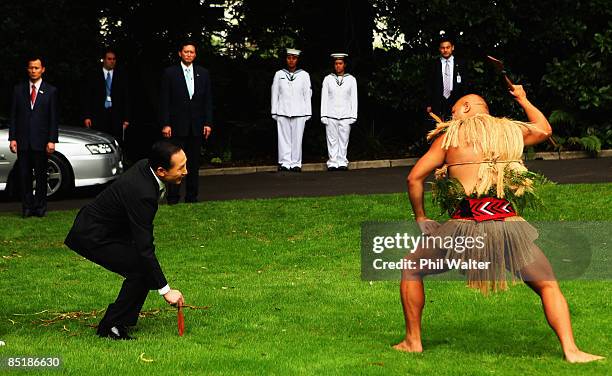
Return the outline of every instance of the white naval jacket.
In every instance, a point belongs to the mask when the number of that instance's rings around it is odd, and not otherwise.
[[[352,125],[357,119],[358,107],[357,84],[354,76],[347,74],[343,76],[337,76],[332,73],[324,78],[321,96],[321,122],[326,125],[326,119],[329,118],[340,120],[350,119]]]
[[[285,69],[276,72],[274,77],[272,87],[271,108],[271,112],[273,119],[277,116],[295,117],[312,116],[312,106],[311,102],[312,92],[310,77],[307,72],[299,69],[292,73]]]

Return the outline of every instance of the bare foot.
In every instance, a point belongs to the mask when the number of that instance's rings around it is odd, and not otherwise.
[[[419,341],[419,343],[409,343],[406,339],[398,344],[392,347],[395,349],[399,351],[414,353],[421,353],[423,352],[422,345]]]
[[[565,354],[565,359],[570,363],[585,363],[600,360],[605,359],[604,357],[587,353],[579,350],[569,352]]]

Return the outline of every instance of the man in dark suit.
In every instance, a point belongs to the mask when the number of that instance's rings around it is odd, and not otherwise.
[[[203,135],[207,140],[212,131],[212,94],[209,74],[206,69],[193,63],[196,57],[196,48],[193,42],[185,42],[180,45],[178,53],[181,60],[179,64],[168,67],[163,73],[161,90],[160,111],[163,137],[171,138],[181,145],[187,156],[189,174],[186,179],[186,185],[185,202],[198,202],[198,172],[200,164],[200,153]],[[168,204],[177,204],[180,198],[180,186],[170,188],[168,195]]]
[[[164,139],[154,144],[149,159],[140,160],[110,186],[97,196],[95,200],[81,209],[74,222],[73,226],[65,240],[65,244],[77,253],[99,265],[124,277],[123,285],[115,302],[109,305],[103,318],[98,326],[97,333],[100,337],[109,337],[113,339],[131,339],[127,333],[127,327],[135,325],[149,290],[156,289],[169,304],[183,304],[183,297],[180,291],[170,289],[155,254],[153,231],[153,223],[158,207],[158,201],[165,191],[167,184],[179,184],[186,175],[187,158],[180,147]]]
[[[440,57],[435,59],[430,66],[426,81],[427,96],[426,113],[433,113],[448,121],[452,117],[451,108],[457,100],[466,94],[465,84],[466,86],[465,74],[466,68],[461,60],[457,59],[454,55],[454,43],[450,37],[443,35],[439,42],[439,47]]]
[[[90,128],[108,133],[112,135],[123,145],[125,131],[129,125],[130,110],[129,101],[128,82],[127,75],[121,70],[116,68],[116,55],[113,50],[107,49],[104,53],[102,61],[102,69],[94,73],[87,77],[82,96],[82,114],[84,126]]]
[[[43,81],[42,76],[45,71],[44,61],[39,57],[29,58],[27,68],[29,80],[16,85],[13,92],[9,133],[10,150],[17,155],[20,187],[22,191],[22,213],[24,217],[35,216],[42,217],[46,215],[47,175],[47,156],[53,153],[58,139],[58,122],[57,91],[55,87]],[[32,169],[34,169],[36,182],[35,195],[32,190]]]

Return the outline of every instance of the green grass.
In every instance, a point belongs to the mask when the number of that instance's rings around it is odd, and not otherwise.
[[[62,243],[77,211],[51,212],[46,219],[21,219],[15,214],[0,214],[0,257],[1,297],[0,338],[8,344],[0,349],[0,356],[62,356],[64,372],[75,375],[102,373],[119,375],[204,374],[210,375],[275,374],[281,375],[342,374],[404,375],[408,374],[477,375],[532,374],[563,375],[612,373],[609,360],[587,365],[565,364],[556,338],[547,325],[537,296],[522,284],[487,298],[468,288],[461,282],[426,282],[427,302],[423,317],[425,354],[419,355],[399,353],[389,347],[403,338],[404,330],[397,281],[367,283],[360,280],[360,223],[367,221],[394,221],[412,218],[406,194],[214,202],[160,208],[156,221],[157,255],[172,286],[183,291],[189,304],[210,307],[206,310],[186,310],[186,336],[178,338],[175,311],[166,308],[162,298],[151,292],[144,310],[162,309],[159,313],[141,319],[134,334],[136,341],[120,342],[98,339],[89,325],[100,319],[69,320],[43,327],[36,320],[53,318],[52,312],[88,311],[104,309],[116,296],[122,279],[69,251]],[[570,305],[577,342],[585,350],[610,357],[612,289],[611,281],[568,281],[560,283]],[[612,220],[612,184],[548,186],[541,192],[548,208],[525,216],[531,220]],[[138,360],[141,353],[153,362]]]

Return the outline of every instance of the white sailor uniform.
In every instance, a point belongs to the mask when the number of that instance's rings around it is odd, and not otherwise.
[[[321,122],[326,125],[326,130],[329,159],[327,163],[328,168],[335,168],[348,166],[347,154],[351,125],[356,122],[358,107],[357,84],[354,76],[347,74],[339,76],[333,73],[324,78],[321,97]]]
[[[310,77],[306,71],[299,69],[292,73],[285,68],[276,72],[273,81],[272,88],[271,109],[272,117],[277,121],[278,137],[278,163],[283,167],[290,169],[296,167],[301,168],[302,162],[302,139],[306,121],[310,119],[312,114],[312,107],[311,103],[312,91]]]

